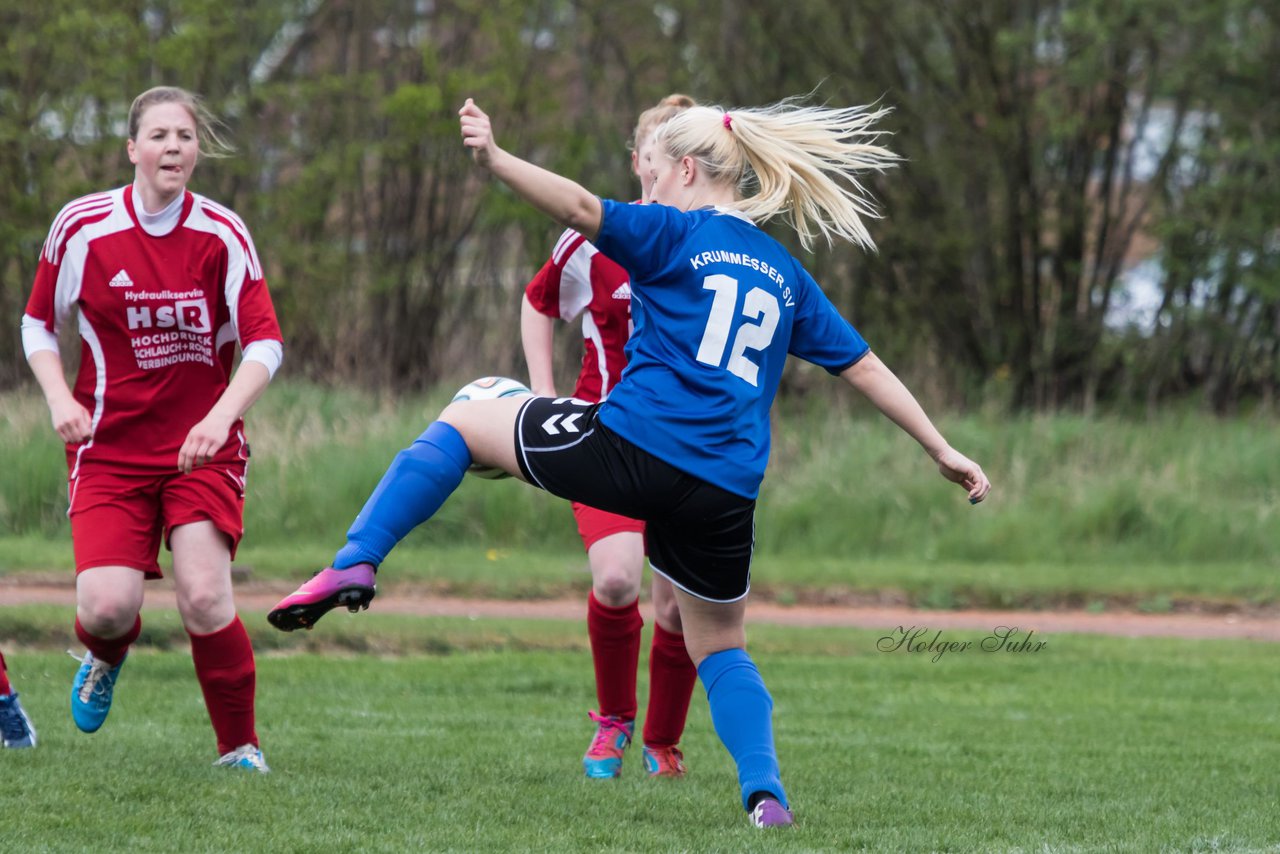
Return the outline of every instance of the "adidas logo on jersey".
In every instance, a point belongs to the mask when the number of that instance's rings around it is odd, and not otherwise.
[[[632,298],[631,290],[629,286],[629,282],[624,282],[612,293],[612,299],[629,300]]]
[[[133,287],[134,283],[130,278],[125,270],[121,269],[109,282],[109,286],[114,288],[125,287]]]

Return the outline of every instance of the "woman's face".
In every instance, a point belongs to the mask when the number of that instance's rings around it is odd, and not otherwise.
[[[197,161],[198,151],[198,137],[195,119],[185,106],[174,101],[151,105],[142,113],[136,137],[128,141],[127,148],[130,160],[135,166],[135,178],[143,195],[148,212],[156,212],[183,192]]]
[[[655,146],[651,146],[647,159],[640,164],[644,187],[644,201],[685,209],[681,204],[687,171],[681,162],[673,160]]]

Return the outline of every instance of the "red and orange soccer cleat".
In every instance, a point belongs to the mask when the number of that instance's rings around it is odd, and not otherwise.
[[[686,774],[682,753],[676,746],[662,747],[652,747],[645,745],[642,753],[645,770],[650,777],[680,778]]]

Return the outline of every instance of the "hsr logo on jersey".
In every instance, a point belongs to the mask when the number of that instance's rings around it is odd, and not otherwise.
[[[108,283],[110,287],[114,288],[133,287],[134,283],[129,276],[126,271],[122,268]]]
[[[173,305],[166,305],[156,308],[153,315],[151,308],[146,306],[129,306],[126,310],[129,330],[156,328],[160,329],[175,328],[187,332],[205,334],[211,331],[207,305],[203,299],[177,300]]]

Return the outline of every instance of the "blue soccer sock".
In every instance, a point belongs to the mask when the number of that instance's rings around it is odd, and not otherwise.
[[[785,808],[788,804],[780,778],[780,772],[774,743],[771,718],[773,703],[756,665],[744,649],[728,649],[707,656],[698,667],[698,674],[705,687],[715,730],[736,763],[744,808],[749,808],[748,800],[755,792],[767,792],[778,798]]]
[[[400,540],[415,527],[430,518],[459,485],[472,459],[463,437],[454,427],[436,420],[411,445],[396,456],[347,533],[347,543],[335,556],[333,566],[338,569],[348,568],[358,563],[369,563],[377,567]]]

